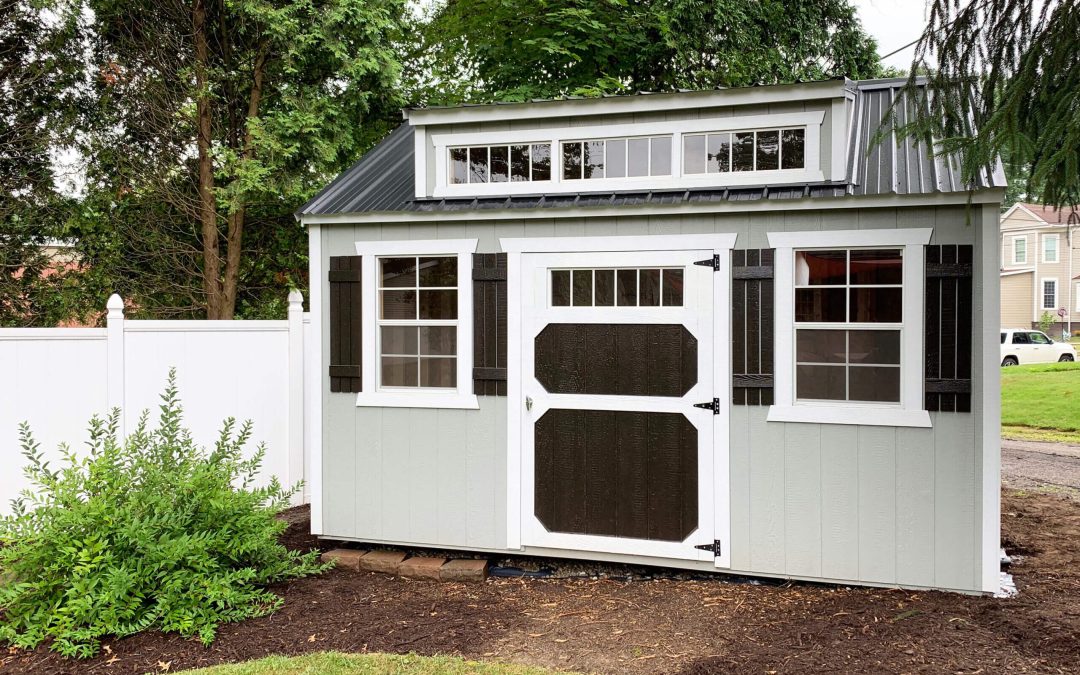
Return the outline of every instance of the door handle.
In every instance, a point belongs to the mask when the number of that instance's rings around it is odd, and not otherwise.
[[[525,406],[527,411],[531,411],[533,405],[533,401],[532,397],[526,396],[525,402]]]

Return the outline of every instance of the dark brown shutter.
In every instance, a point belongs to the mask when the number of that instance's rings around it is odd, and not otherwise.
[[[360,392],[362,377],[362,309],[361,256],[330,256],[330,266],[328,274],[329,286],[330,363],[329,370],[331,392]]]
[[[473,254],[474,323],[473,328],[474,366],[473,371],[474,391],[475,395],[489,395],[506,396],[507,339],[507,257],[505,253],[491,254]]]
[[[732,280],[733,403],[737,405],[771,405],[773,401],[774,309],[773,279],[774,273],[774,249],[732,250]]]
[[[953,412],[971,412],[971,373],[973,329],[972,308],[973,247],[969,245],[928,245],[926,249],[925,274],[926,291],[925,316],[925,406],[928,411]]]

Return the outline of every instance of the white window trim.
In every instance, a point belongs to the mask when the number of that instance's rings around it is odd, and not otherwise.
[[[435,151],[435,183],[432,197],[474,197],[525,194],[552,194],[600,191],[685,189],[699,187],[719,187],[791,182],[815,182],[824,180],[820,159],[820,137],[825,111],[771,114],[634,124],[627,124],[430,135]],[[700,174],[683,174],[682,158],[683,134],[764,130],[805,126],[804,169]],[[568,141],[647,136],[672,136],[671,176],[562,180],[561,142]],[[552,143],[551,180],[490,183],[449,184],[449,147],[484,145]]]
[[[1074,285],[1074,292],[1075,312],[1080,313],[1080,282],[1076,282]]]
[[[1027,265],[1029,256],[1027,235],[1016,235],[1012,236],[1011,235],[1012,265]],[[1025,244],[1025,253],[1024,260],[1019,260],[1017,254],[1016,241],[1022,239]]]
[[[775,341],[774,404],[769,409],[767,421],[908,427],[932,427],[931,419],[923,404],[923,342],[924,248],[933,233],[931,228],[778,232],[768,234],[769,246],[775,249]],[[870,403],[832,402],[794,402],[794,333],[794,250],[798,248],[846,248],[868,247],[904,247],[903,286],[903,308],[901,394],[900,405],[878,405]]]
[[[1039,307],[1041,311],[1055,311],[1059,309],[1058,300],[1059,296],[1058,279],[1055,277],[1045,277],[1040,279],[1039,290],[1038,288],[1039,298]],[[1045,286],[1046,282],[1052,282],[1054,286],[1054,302],[1053,306],[1047,307],[1045,303]]]
[[[355,244],[357,254],[363,256],[361,275],[363,311],[362,326],[362,354],[367,361],[362,373],[362,391],[357,394],[356,405],[362,407],[381,407],[479,409],[478,397],[472,393],[472,351],[473,332],[472,253],[476,252],[477,239],[446,239],[441,240],[389,241],[360,241]],[[418,388],[407,391],[380,391],[378,383],[379,362],[380,356],[377,349],[378,276],[376,258],[383,256],[433,256],[454,255],[458,257],[457,391]]]
[[[1060,238],[1058,234],[1042,234],[1042,244],[1041,248],[1042,262],[1049,264],[1057,264],[1060,260]],[[1048,259],[1047,253],[1046,243],[1051,240],[1054,240],[1054,259]]]

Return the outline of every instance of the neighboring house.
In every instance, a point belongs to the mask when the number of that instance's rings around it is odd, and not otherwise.
[[[990,593],[999,589],[999,417],[998,218],[1005,180],[998,166],[968,192],[955,164],[885,132],[883,145],[871,144],[903,81],[832,81],[724,90],[408,110],[406,122],[296,213],[310,234],[312,328],[322,376],[311,459],[312,529],[325,538],[407,546],[608,560],[784,578]]]
[[[1044,311],[1052,315],[1054,323],[1049,332],[1056,340],[1068,329],[1080,331],[1080,252],[1071,239],[1080,229],[1080,219],[1075,223],[1070,234],[1068,223],[1070,212],[1027,203],[1016,203],[1001,216],[1001,306],[1002,328],[1037,328]],[[1058,310],[1065,310],[1068,315],[1061,317]]]

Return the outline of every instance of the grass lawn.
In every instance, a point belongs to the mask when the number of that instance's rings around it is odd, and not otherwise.
[[[224,665],[184,672],[194,675],[409,675],[552,675],[555,671],[508,664],[484,663],[453,657],[424,657],[415,655],[371,654],[347,654],[328,652],[292,657],[273,656],[245,663]]]
[[[1080,443],[1080,363],[1054,363],[1003,368],[1001,372],[1002,390],[1002,428],[1004,436],[1029,440],[1039,440]]]

